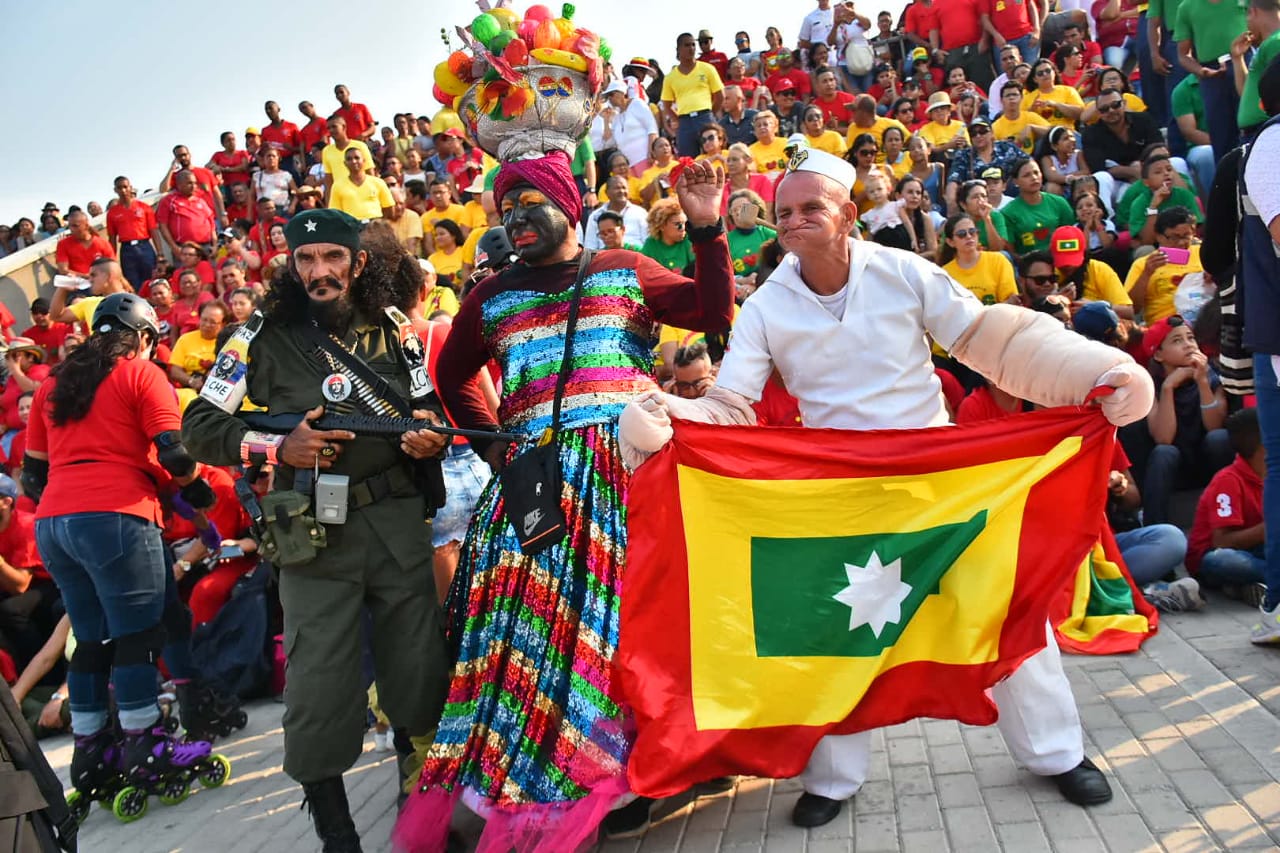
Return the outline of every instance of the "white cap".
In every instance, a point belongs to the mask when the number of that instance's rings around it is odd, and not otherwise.
[[[796,172],[813,172],[829,178],[844,186],[850,193],[857,179],[855,167],[841,158],[820,150],[806,147],[801,147],[792,155],[785,168],[785,174]]]
[[[471,194],[483,193],[485,186],[485,173],[479,172],[470,184],[461,191]]]
[[[419,258],[418,262],[424,273],[431,274],[435,274],[436,270],[433,264],[429,260]]]
[[[627,85],[621,80],[614,78],[603,91],[602,95],[608,95],[617,92],[627,93]]]
[[[808,140],[804,134],[800,133],[794,133],[788,137],[785,147],[809,147]]]

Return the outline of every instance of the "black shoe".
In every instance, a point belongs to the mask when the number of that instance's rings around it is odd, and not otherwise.
[[[342,777],[338,776],[315,783],[303,784],[304,802],[315,825],[316,832],[322,843],[323,853],[362,853],[360,841],[352,820]]]
[[[722,776],[707,780],[696,785],[694,789],[697,795],[706,795],[717,794],[731,791],[734,787],[737,780],[737,776]]]
[[[797,801],[793,810],[792,817],[793,825],[810,828],[825,825],[837,817],[843,806],[843,801],[829,798],[806,792],[801,795]]]
[[[1110,785],[1101,771],[1086,756],[1077,767],[1069,771],[1051,777],[1065,798],[1072,803],[1083,806],[1100,804],[1110,801],[1113,795]]]
[[[621,808],[611,811],[606,817],[603,823],[605,835],[609,839],[626,839],[640,836],[649,828],[651,821],[651,810],[657,800],[645,797],[638,797],[633,802]]]

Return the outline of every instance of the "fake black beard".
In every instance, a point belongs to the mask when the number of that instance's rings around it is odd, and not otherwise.
[[[354,311],[353,306],[345,294],[335,299],[322,302],[308,299],[308,313],[320,328],[340,336],[344,335],[349,327]]]

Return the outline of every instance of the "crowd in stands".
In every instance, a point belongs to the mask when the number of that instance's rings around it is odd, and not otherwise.
[[[1280,0],[1139,2],[1135,0],[1061,0],[1054,9],[1030,0],[914,0],[899,19],[821,0],[789,39],[771,26],[758,50],[747,32],[733,33],[733,53],[719,51],[712,29],[678,35],[672,68],[641,56],[609,65],[597,113],[572,163],[588,213],[579,228],[589,249],[633,248],[669,268],[691,274],[694,258],[670,173],[686,158],[714,160],[727,174],[723,206],[740,303],[764,285],[785,252],[772,228],[774,187],[789,160],[811,147],[845,157],[855,168],[861,238],[931,258],[986,304],[1011,303],[1051,314],[1084,335],[1127,350],[1153,372],[1159,399],[1148,420],[1123,430],[1108,480],[1109,514],[1134,578],[1163,607],[1186,610],[1204,604],[1194,583],[1168,583],[1182,562],[1201,582],[1257,603],[1262,541],[1261,496],[1264,456],[1246,382],[1232,374],[1223,344],[1231,277],[1206,271],[1200,253],[1217,162],[1264,124],[1257,81],[1280,50]],[[164,194],[155,208],[139,200],[130,177],[118,176],[107,208],[46,205],[38,216],[0,227],[0,257],[55,236],[58,285],[50,299],[34,299],[24,322],[0,306],[6,372],[0,403],[0,672],[21,694],[42,731],[65,727],[60,646],[67,637],[57,595],[32,542],[32,504],[17,487],[30,396],[52,367],[86,339],[94,307],[104,295],[132,289],[154,305],[167,339],[154,356],[184,400],[197,394],[230,327],[247,320],[289,257],[282,226],[299,211],[327,205],[386,225],[428,272],[421,316],[447,322],[472,281],[502,260],[481,239],[501,223],[491,193],[498,164],[476,147],[454,111],[395,113],[384,126],[340,84],[331,116],[303,101],[298,122],[286,120],[275,101],[265,102],[266,123],[223,134],[204,163],[181,143],[156,186]],[[680,396],[698,396],[712,385],[725,340],[664,327],[654,335],[658,380]],[[957,423],[1003,417],[1029,408],[937,349],[936,368]],[[215,564],[189,602],[198,622],[211,620],[252,557]],[[173,514],[168,534],[176,573],[184,574],[206,554],[189,521]],[[781,386],[771,386],[757,410],[763,423],[795,425],[800,417]],[[1176,490],[1207,485],[1188,536],[1170,523]],[[244,515],[231,510],[219,528],[244,555],[256,550]],[[212,481],[221,501],[235,507],[230,477]],[[90,221],[105,212],[101,233]]]

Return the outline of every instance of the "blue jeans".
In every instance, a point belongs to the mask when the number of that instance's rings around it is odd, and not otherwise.
[[[1039,59],[1040,53],[1040,42],[1032,43],[1032,33],[1028,34],[1008,42],[1018,48],[1024,62],[1033,65]]]
[[[1165,523],[1168,519],[1170,500],[1175,489],[1182,485],[1204,485],[1213,474],[1230,463],[1234,455],[1225,429],[1216,429],[1207,433],[1193,453],[1185,453],[1174,445],[1157,444],[1146,458],[1142,488],[1144,523],[1150,525]]]
[[[1274,609],[1280,602],[1280,390],[1269,354],[1259,353],[1254,355],[1254,374],[1258,413],[1263,443],[1267,451],[1266,472],[1263,490],[1263,512],[1265,527],[1265,561],[1263,580],[1267,587],[1267,594],[1263,606],[1268,610]]]
[[[144,282],[150,278],[157,260],[154,248],[149,241],[121,242],[119,260],[123,274],[136,290],[140,288]]]
[[[160,529],[146,519],[122,513],[88,512],[39,519],[36,524],[37,543],[43,562],[60,589],[78,645],[99,644],[158,627],[164,610],[167,573]],[[110,674],[122,728],[129,730],[145,729],[158,719],[156,666],[150,662],[112,666]],[[91,735],[106,726],[108,709],[108,672],[87,672],[71,667],[67,677],[74,734]]]
[[[1140,588],[1162,579],[1173,571],[1185,558],[1188,543],[1185,534],[1176,526],[1169,524],[1155,524],[1128,531],[1116,533],[1115,537],[1124,560],[1136,585]]]
[[[1201,201],[1207,201],[1216,172],[1216,159],[1212,145],[1197,145],[1188,150],[1186,158],[1198,186]]]
[[[1232,64],[1228,63],[1221,65],[1225,72],[1215,77],[1202,78],[1200,82],[1201,95],[1204,103],[1205,119],[1216,159],[1220,160],[1239,144],[1240,136],[1237,121],[1239,98],[1235,88]],[[1219,67],[1216,61],[1206,65],[1210,67]]]
[[[700,152],[700,145],[698,139],[700,132],[705,125],[715,122],[714,113],[709,110],[679,116],[676,146],[678,156],[696,157]]]
[[[1197,577],[1202,586],[1213,588],[1229,585],[1241,585],[1263,581],[1266,562],[1264,558],[1250,551],[1222,548],[1207,551],[1202,558]]]

